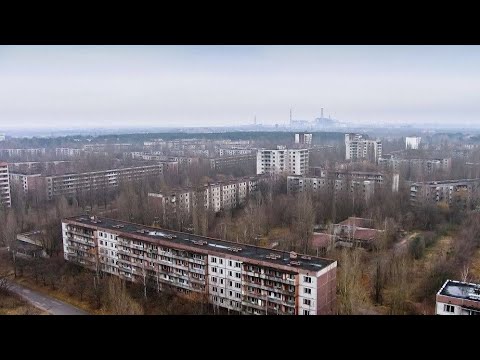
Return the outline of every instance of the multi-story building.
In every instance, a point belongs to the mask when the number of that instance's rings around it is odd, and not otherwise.
[[[345,136],[346,156],[345,159],[355,161],[362,159],[377,163],[378,159],[382,157],[382,144],[380,140],[372,140],[364,139],[362,134],[354,134],[346,133]]]
[[[11,206],[11,199],[10,188],[9,175],[8,164],[4,162],[0,162],[0,205],[6,206],[9,207]]]
[[[0,142],[1,142],[5,141],[6,137],[4,133],[0,133]]]
[[[259,149],[257,152],[257,174],[267,174],[271,175],[275,174],[279,174],[302,175],[307,174],[309,165],[309,149],[287,149],[279,146],[277,150]]]
[[[480,284],[470,283],[451,280],[447,280],[443,285],[436,295],[436,306],[435,313],[438,315],[480,315]]]
[[[299,144],[308,146],[309,148],[312,144],[313,135],[310,133],[296,133],[295,136],[295,144]]]
[[[0,149],[0,156],[13,157],[35,156],[41,156],[45,155],[47,149],[43,148],[23,148],[21,149]]]
[[[277,314],[318,315],[335,313],[336,291],[336,261],[327,259],[274,250],[140,225],[105,218],[89,217],[84,215],[63,219],[62,226],[64,256],[66,260],[96,271],[101,271],[117,276],[128,281],[138,282],[159,290],[171,289],[183,293],[197,293],[202,295],[217,308],[244,314]]]
[[[230,156],[226,156],[215,158],[209,159],[211,169],[217,170],[219,171],[231,169],[237,167],[255,167],[255,163],[257,156],[256,154],[246,154],[248,155]]]
[[[287,179],[287,193],[295,193],[309,191],[315,192],[321,189],[325,189],[336,192],[345,191],[349,191],[363,194],[366,201],[370,199],[375,190],[375,180],[365,180],[346,177],[335,178],[335,177],[288,176]]]
[[[46,176],[47,198],[51,199],[55,196],[63,195],[70,196],[76,195],[77,192],[88,191],[96,189],[105,189],[118,186],[121,182],[126,181],[138,180],[150,176],[161,176],[163,173],[163,167],[161,163],[156,165],[149,165],[125,168],[120,168],[100,171],[53,176]]]
[[[13,173],[9,174],[10,181],[12,185],[14,184],[23,190],[24,193],[26,194],[33,191],[40,191],[45,189],[45,177],[40,174],[29,174]]]
[[[252,153],[254,150],[249,148],[245,148],[237,147],[234,146],[230,148],[216,147],[215,151],[220,157],[231,156],[247,155]]]
[[[161,215],[165,222],[168,216],[174,216],[180,211],[186,214],[190,213],[193,207],[200,203],[204,208],[217,212],[228,209],[234,208],[245,203],[248,197],[257,190],[258,183],[266,179],[258,177],[247,177],[234,180],[208,184],[198,188],[186,188],[174,189],[160,193],[149,193],[148,195],[152,205],[159,207],[161,211]]]
[[[409,159],[404,159],[392,156],[378,159],[378,165],[382,168],[386,170],[391,170],[395,172],[411,173],[416,174],[425,174],[429,175],[439,171],[443,171],[446,172],[450,170],[451,166],[451,158],[427,159],[417,159],[413,158]]]
[[[405,148],[408,149],[419,149],[420,143],[421,141],[421,137],[406,137],[405,144]]]
[[[8,164],[10,172],[16,173],[33,174],[37,173],[48,174],[61,174],[72,171],[74,167],[74,162],[62,160],[63,161],[51,161],[37,162],[33,161],[27,162],[9,162]]]
[[[56,156],[59,157],[77,157],[82,155],[85,151],[86,150],[74,148],[56,148],[55,151]]]
[[[412,203],[425,202],[444,202],[451,204],[456,195],[458,200],[468,201],[473,194],[478,192],[480,185],[480,179],[476,179],[446,180],[442,181],[418,182],[412,184],[410,189],[410,199]]]

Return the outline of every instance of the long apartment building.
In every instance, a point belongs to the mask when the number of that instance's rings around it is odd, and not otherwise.
[[[174,216],[179,211],[189,214],[197,204],[201,204],[205,209],[217,212],[228,209],[234,208],[245,203],[248,197],[257,190],[259,182],[265,179],[258,177],[246,177],[235,180],[208,184],[198,188],[186,188],[174,189],[160,193],[149,193],[148,196],[152,204],[160,207],[164,221],[166,221],[167,216]]]
[[[231,156],[235,156],[252,154],[254,151],[254,149],[233,146],[229,148],[219,147],[215,147],[215,153],[219,155],[220,157]]]
[[[138,180],[150,176],[160,176],[164,173],[162,164],[155,165],[149,165],[125,168],[120,168],[94,172],[78,173],[46,177],[47,198],[51,199],[55,196],[65,195],[70,196],[74,195],[78,192],[85,191],[89,191],[95,189],[104,189],[118,186],[123,181],[127,181]]]
[[[447,280],[440,289],[436,295],[436,305],[435,314],[440,315],[480,315],[480,284],[470,283],[451,280]]]
[[[226,311],[231,311],[246,314],[271,314],[312,315],[331,314],[335,313],[336,294],[336,261],[263,248],[135,224],[99,217],[89,217],[84,215],[63,219],[62,224],[64,259],[95,271],[102,271],[129,281],[144,283],[159,290],[176,290],[180,293],[196,293],[205,295],[211,304]]]
[[[56,148],[55,151],[56,156],[59,157],[78,157],[84,154],[85,152],[85,150],[76,148]]]
[[[45,189],[45,178],[41,173],[33,174],[11,173],[9,174],[9,178],[12,185],[14,184],[20,188],[26,194],[29,192]]]
[[[408,159],[403,159],[392,156],[378,159],[378,165],[382,168],[386,170],[392,170],[395,172],[417,171],[417,172],[421,171],[426,174],[432,174],[437,171],[449,171],[451,167],[451,158],[423,159],[418,159],[414,158]]]
[[[0,156],[16,157],[29,156],[38,156],[45,155],[47,149],[43,148],[16,148],[14,149],[0,149]]]
[[[257,158],[256,154],[245,154],[247,155],[230,156],[226,156],[214,158],[209,159],[211,169],[222,171],[220,170],[224,170],[231,169],[235,167],[243,167],[241,166],[250,167],[254,167],[256,158]]]
[[[378,159],[382,157],[382,142],[379,140],[372,140],[366,139],[360,134],[356,134],[346,133],[345,138],[346,154],[345,159],[355,161],[364,159],[376,163]]]
[[[366,201],[369,200],[375,191],[375,180],[365,180],[350,178],[321,177],[317,176],[311,177],[312,176],[287,176],[287,193],[296,193],[309,191],[316,192],[325,189],[336,192],[347,191],[353,192],[354,191],[362,193]]]
[[[11,199],[10,188],[9,175],[8,164],[4,162],[0,162],[0,205],[6,206],[9,207],[11,206]]]
[[[448,180],[442,181],[418,182],[412,184],[410,190],[410,199],[413,204],[420,202],[447,202],[449,205],[457,194],[461,200],[468,200],[473,193],[478,191],[480,184],[480,179],[475,179]]]
[[[279,146],[277,150],[261,149],[257,150],[257,174],[268,174],[270,175],[279,174],[302,175],[307,174],[309,167],[309,149],[287,149],[281,146]]]

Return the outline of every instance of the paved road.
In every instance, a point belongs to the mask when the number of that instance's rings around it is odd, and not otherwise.
[[[27,288],[19,284],[15,283],[10,283],[10,290],[16,293],[30,303],[36,307],[41,309],[53,315],[88,315],[88,313],[78,308],[56,299],[46,295],[37,292]]]

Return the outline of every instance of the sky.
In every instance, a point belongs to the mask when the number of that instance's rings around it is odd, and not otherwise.
[[[259,124],[288,124],[290,107],[294,119],[311,120],[320,116],[320,109],[325,108],[324,113],[342,121],[361,124],[457,124],[480,127],[480,46],[163,46],[0,46],[0,131],[15,128],[169,127],[216,126],[252,124],[255,116]]]

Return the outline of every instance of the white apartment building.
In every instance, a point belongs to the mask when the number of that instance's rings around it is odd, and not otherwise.
[[[6,137],[7,136],[3,133],[0,133],[0,142],[1,142],[5,141]]]
[[[43,148],[17,148],[15,149],[0,149],[0,155],[12,157],[15,156],[21,157],[22,156],[38,156],[45,155],[47,149]]]
[[[234,147],[230,148],[220,148],[218,147],[215,149],[217,154],[221,157],[228,156],[234,156],[251,154],[254,150],[253,149],[243,148]]]
[[[85,152],[83,149],[71,148],[56,148],[55,151],[56,156],[59,157],[76,157],[80,156]]]
[[[309,149],[287,149],[279,147],[277,150],[259,149],[257,152],[257,174],[267,174],[271,175],[275,174],[279,174],[302,175],[307,174],[309,166]]]
[[[458,195],[457,199],[464,201],[469,201],[471,195],[477,192],[480,187],[480,179],[468,179],[448,180],[424,182],[417,182],[412,184],[410,190],[410,197],[411,203],[436,202],[444,202],[451,204],[457,194]]]
[[[420,143],[421,141],[421,137],[406,137],[405,144],[405,148],[408,149],[419,149]]]
[[[11,197],[10,188],[9,175],[8,164],[4,162],[0,162],[0,205],[6,206],[9,207],[11,206]]]
[[[220,311],[247,314],[296,315],[311,315],[334,314],[336,306],[336,261],[231,242],[119,221],[111,219],[83,215],[64,219],[62,223],[62,229],[65,260],[93,270],[107,272],[128,281],[137,282],[159,290],[175,290],[181,294],[197,293],[203,295]]]
[[[310,133],[296,133],[295,136],[295,144],[298,144],[307,145],[309,148],[312,144],[313,135]]]
[[[368,140],[363,138],[363,135],[359,134],[354,134],[347,133],[345,136],[346,156],[345,159],[355,161],[363,159],[376,163],[382,155],[382,144],[380,140]]]
[[[443,285],[436,295],[436,306],[435,313],[438,315],[480,315],[480,284],[462,282],[451,280],[447,280]]]

